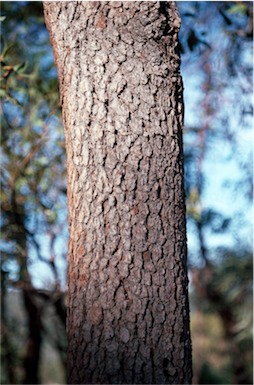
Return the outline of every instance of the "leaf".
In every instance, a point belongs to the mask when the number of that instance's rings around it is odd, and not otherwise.
[[[3,70],[8,71],[13,69],[14,67],[11,65],[5,65],[1,68],[3,68]]]
[[[244,16],[247,12],[247,6],[244,4],[240,3],[235,5],[230,8],[229,7],[228,13],[233,14],[235,14],[237,13],[244,14]]]
[[[0,22],[3,22],[6,18],[6,16],[0,16]]]
[[[8,46],[5,48],[4,49],[1,55],[3,58],[6,57],[6,56],[9,52],[11,49],[12,48],[13,48],[15,44],[10,44],[12,45]]]
[[[25,62],[22,63],[14,66],[13,69],[14,67],[14,71],[16,71],[18,73],[22,73],[26,69],[28,64],[26,60]]]
[[[16,181],[15,184],[15,189],[18,190],[19,190],[23,187],[27,185],[27,181],[25,177],[20,176]]]
[[[49,209],[46,209],[44,212],[47,218],[47,221],[50,223],[54,223],[56,221],[57,217],[57,213],[54,209],[54,211]]]
[[[5,97],[6,95],[6,90],[4,89],[0,89],[0,97]]]

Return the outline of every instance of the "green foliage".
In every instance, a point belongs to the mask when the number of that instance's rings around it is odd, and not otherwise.
[[[225,374],[225,369],[219,370],[212,367],[206,362],[205,362],[203,366],[201,371],[200,376],[199,384],[228,384],[231,382],[229,377],[228,379],[228,369]]]
[[[55,233],[60,228],[59,223],[63,222],[62,211],[66,212],[65,203],[65,178],[65,155],[59,144],[63,144],[63,134],[60,119],[60,110],[57,102],[59,98],[57,87],[56,71],[51,74],[46,71],[54,67],[51,55],[43,56],[49,49],[47,33],[44,26],[27,14],[27,6],[20,10],[24,13],[27,31],[24,30],[24,20],[13,27],[13,13],[17,8],[17,4],[11,5],[6,3],[2,11],[6,13],[2,28],[4,43],[1,58],[1,66],[2,126],[2,150],[3,154],[1,183],[2,220],[2,236],[6,246],[8,245],[7,257],[3,260],[3,268],[9,270],[8,265],[9,258],[16,259],[15,244],[15,210],[24,217],[25,232],[33,238],[31,243],[34,243],[35,237],[41,232],[49,231],[53,238],[52,229],[55,225]],[[28,48],[31,32],[36,34],[39,40],[39,44]],[[57,203],[61,208],[62,212],[55,210]],[[51,180],[55,181],[53,186]]]
[[[2,340],[2,383],[22,383],[25,377],[23,361],[29,352],[29,343],[27,346],[29,331],[27,322],[21,338],[12,327],[11,320],[8,309],[8,290],[15,288],[26,292],[33,304],[33,308],[24,307],[30,326],[33,318],[32,310],[42,305],[33,302],[39,286],[50,290],[44,300],[49,296],[59,294],[60,287],[65,285],[64,269],[67,246],[56,249],[57,236],[61,237],[61,244],[65,244],[67,239],[66,218],[67,213],[66,204],[65,155],[63,148],[63,133],[60,117],[59,99],[56,74],[52,56],[49,46],[48,35],[42,17],[39,21],[35,13],[42,15],[42,5],[37,3],[22,4],[5,2],[2,5],[2,39],[0,60],[1,68],[1,145],[2,149],[1,176],[1,255],[2,321],[4,332]],[[65,331],[60,329],[62,320],[58,319],[58,329],[65,340]],[[20,347],[18,341],[24,341]],[[45,275],[49,276],[45,282]],[[17,317],[15,326],[17,329]]]
[[[247,4],[242,3],[238,2],[240,3],[230,6],[229,10],[228,8],[228,13],[231,14],[239,14],[246,15],[248,11],[248,7]]]

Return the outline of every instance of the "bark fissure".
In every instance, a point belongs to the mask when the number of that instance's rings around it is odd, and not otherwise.
[[[179,28],[179,19],[174,2],[85,2],[57,3],[45,2],[44,8],[58,69],[67,152],[69,223],[69,288],[68,323],[69,345],[69,383],[189,383],[191,379],[191,362],[187,289],[185,215],[183,183],[183,162],[181,128],[183,123],[182,83],[179,71],[180,61],[178,53],[177,33]]]

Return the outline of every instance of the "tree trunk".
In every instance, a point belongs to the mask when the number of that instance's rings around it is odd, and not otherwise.
[[[68,356],[68,382],[74,384],[97,383],[165,383],[178,384],[191,382],[191,351],[187,286],[185,208],[183,178],[182,124],[183,118],[182,81],[179,72],[180,65],[178,39],[180,21],[174,2],[95,2],[44,2],[44,11],[58,70],[67,154],[69,228],[69,279],[68,332],[69,347]]]
[[[40,382],[39,368],[41,351],[42,337],[42,331],[41,312],[38,306],[34,300],[34,297],[31,291],[32,284],[31,283],[31,279],[28,268],[28,256],[27,233],[25,225],[25,210],[23,204],[19,201],[17,192],[14,187],[11,194],[11,206],[8,214],[10,215],[9,228],[9,238],[16,242],[16,249],[18,254],[19,276],[19,282],[23,284],[21,285],[23,304],[27,319],[27,336],[24,356],[23,361],[24,376],[22,382],[24,384],[39,384]]]

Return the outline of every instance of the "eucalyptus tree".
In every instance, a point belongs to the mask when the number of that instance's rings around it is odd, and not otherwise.
[[[182,139],[183,107],[178,36],[180,19],[174,2],[44,2],[46,24],[49,31],[58,72],[67,155],[67,179],[69,222],[68,315],[68,382],[74,383],[191,383],[191,347],[189,327],[188,284],[186,260],[186,235]]]

